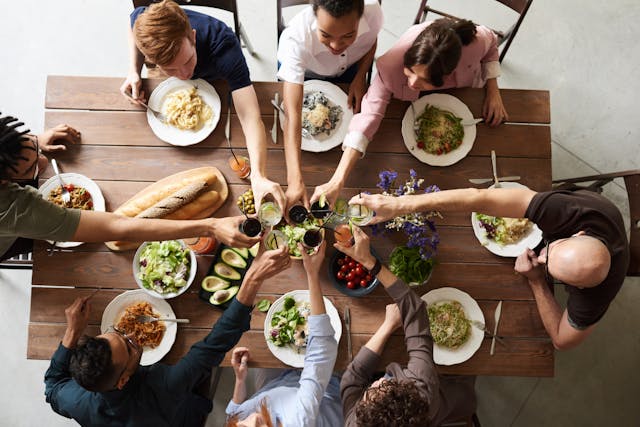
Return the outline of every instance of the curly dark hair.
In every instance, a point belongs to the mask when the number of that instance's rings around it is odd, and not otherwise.
[[[377,388],[367,390],[367,398],[360,401],[355,407],[357,425],[371,427],[430,427],[428,416],[428,402],[422,397],[416,384],[412,381],[400,381],[393,378],[382,382]]]
[[[81,386],[87,390],[97,392],[104,392],[112,389],[118,378],[114,378],[117,373],[111,359],[112,355],[111,349],[108,340],[103,338],[83,336],[79,341],[76,349],[70,360],[70,370],[72,378]]]
[[[364,12],[364,0],[312,0],[311,3],[313,8],[314,14],[317,13],[318,8],[321,8],[328,12],[333,18],[340,18],[351,13],[355,10],[360,18]]]
[[[2,117],[0,112],[0,179],[9,179],[9,172],[18,173],[16,166],[19,162],[28,160],[22,153],[22,149],[27,149],[36,150],[30,145],[24,145],[23,143],[29,141],[25,135],[31,131],[27,129],[20,131],[17,129],[25,124],[14,117],[8,116]]]
[[[443,85],[444,76],[451,73],[456,68],[461,56],[462,46],[467,45],[473,41],[477,32],[476,25],[470,20],[454,20],[447,18],[442,18],[435,21],[425,28],[414,41],[412,45],[404,54],[404,67],[410,68],[416,65],[426,65],[428,69],[428,80],[434,86],[439,87]]]

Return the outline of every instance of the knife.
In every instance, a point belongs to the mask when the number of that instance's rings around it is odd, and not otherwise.
[[[494,178],[484,178],[480,179],[469,179],[468,181],[474,184],[483,184],[488,183],[494,181]],[[505,177],[501,177],[497,179],[500,181],[517,181],[521,179],[521,177],[519,176],[509,176]]]
[[[473,126],[479,123],[484,121],[484,118],[475,118],[469,121],[463,121],[460,123],[464,126]]]
[[[496,155],[494,150],[491,150],[491,156],[492,168],[494,180],[494,188],[500,188],[501,186],[497,176]]]
[[[501,313],[502,303],[502,301],[500,301],[494,313],[494,317],[495,323],[492,341],[490,349],[490,355],[492,356],[494,355],[496,339]]]
[[[274,120],[273,125],[271,131],[271,137],[274,144],[277,144],[277,129],[278,123],[279,113],[278,109],[274,107]],[[279,103],[279,94],[277,91],[274,96],[274,100],[276,105],[280,104]]]
[[[352,347],[351,337],[350,324],[351,323],[350,318],[350,311],[348,306],[346,306],[344,312],[344,319],[346,328],[347,336],[347,349],[350,361],[353,360]]]

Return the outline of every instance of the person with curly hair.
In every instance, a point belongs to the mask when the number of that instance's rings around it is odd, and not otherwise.
[[[111,213],[65,208],[44,199],[36,189],[39,173],[47,167],[48,159],[42,154],[68,149],[62,142],[79,143],[81,138],[80,132],[64,123],[37,135],[31,134],[29,130],[19,130],[25,124],[10,116],[0,117],[0,261],[17,255],[32,252],[33,240],[100,242],[119,240],[132,241],[166,240],[196,236],[212,236],[221,241],[232,246],[250,247],[259,241],[259,237],[250,238],[237,229],[245,217],[209,218],[198,220],[173,220],[130,218]]]
[[[387,306],[383,323],[350,363],[342,377],[340,389],[346,426],[387,427],[421,427],[438,426],[444,422],[459,420],[470,416],[475,412],[476,400],[474,388],[475,377],[451,376],[438,376],[433,359],[433,339],[431,335],[425,302],[375,258],[371,255],[368,236],[358,227],[353,228],[355,243],[351,248],[337,242],[334,246],[360,263],[378,278],[395,303]],[[395,362],[388,365],[383,376],[376,379],[376,371],[387,340],[399,326],[403,326],[409,360],[406,368]]]
[[[361,112],[353,116],[349,126],[349,130],[343,142],[343,154],[338,166],[330,180],[316,188],[310,200],[311,204],[324,193],[330,203],[334,203],[356,163],[364,155],[369,144],[374,138],[392,98],[404,101],[416,101],[422,92],[466,87],[485,88],[485,98],[482,113],[486,124],[496,126],[508,118],[496,80],[501,74],[496,35],[490,29],[467,20],[456,21],[446,18],[432,21],[410,27],[389,50],[376,61],[377,73],[362,102]]]
[[[250,327],[250,320],[256,294],[264,281],[289,267],[291,263],[287,248],[268,251],[261,250],[244,277],[240,290],[206,337],[192,346],[188,353],[174,365],[158,363],[148,366],[139,366],[143,351],[134,338],[112,327],[108,332],[92,337],[83,336],[90,317],[91,307],[87,297],[77,299],[65,311],[67,327],[61,343],[52,358],[50,366],[45,375],[45,396],[54,411],[62,416],[76,420],[81,426],[186,426],[201,427],[213,406],[210,396],[203,395],[201,390],[208,387],[212,368],[218,366],[228,352]]]

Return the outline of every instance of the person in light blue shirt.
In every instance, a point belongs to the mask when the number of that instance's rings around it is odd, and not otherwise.
[[[333,427],[343,425],[342,405],[339,390],[340,377],[332,375],[337,355],[338,344],[334,337],[334,330],[326,313],[319,278],[319,269],[323,262],[326,243],[323,243],[316,254],[310,256],[302,249],[304,267],[307,272],[311,310],[308,320],[308,339],[303,370],[286,370],[259,390],[247,401],[245,383],[249,358],[249,349],[242,347],[234,349],[232,363],[236,376],[236,381],[233,396],[226,409],[228,415],[227,426],[262,426],[269,425],[287,427]]]

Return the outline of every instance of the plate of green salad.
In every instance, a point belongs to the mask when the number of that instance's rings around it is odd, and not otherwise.
[[[268,348],[276,358],[288,365],[299,368],[303,368],[308,336],[307,320],[310,314],[310,299],[308,290],[295,290],[285,294],[272,303],[265,317],[264,333]],[[342,324],[338,312],[329,299],[323,297],[327,315],[329,316],[331,324],[334,330],[334,337],[339,344],[342,331]]]
[[[434,341],[434,363],[441,365],[452,365],[461,363],[472,357],[481,345],[484,338],[484,332],[471,324],[472,321],[485,322],[483,313],[476,301],[467,293],[453,287],[442,287],[444,288],[433,289],[421,297],[426,302],[431,334]]]
[[[165,299],[173,298],[185,292],[195,279],[197,267],[195,254],[187,248],[186,244],[180,240],[144,242],[135,253],[133,261],[133,269],[134,277],[139,287],[151,295]]]

